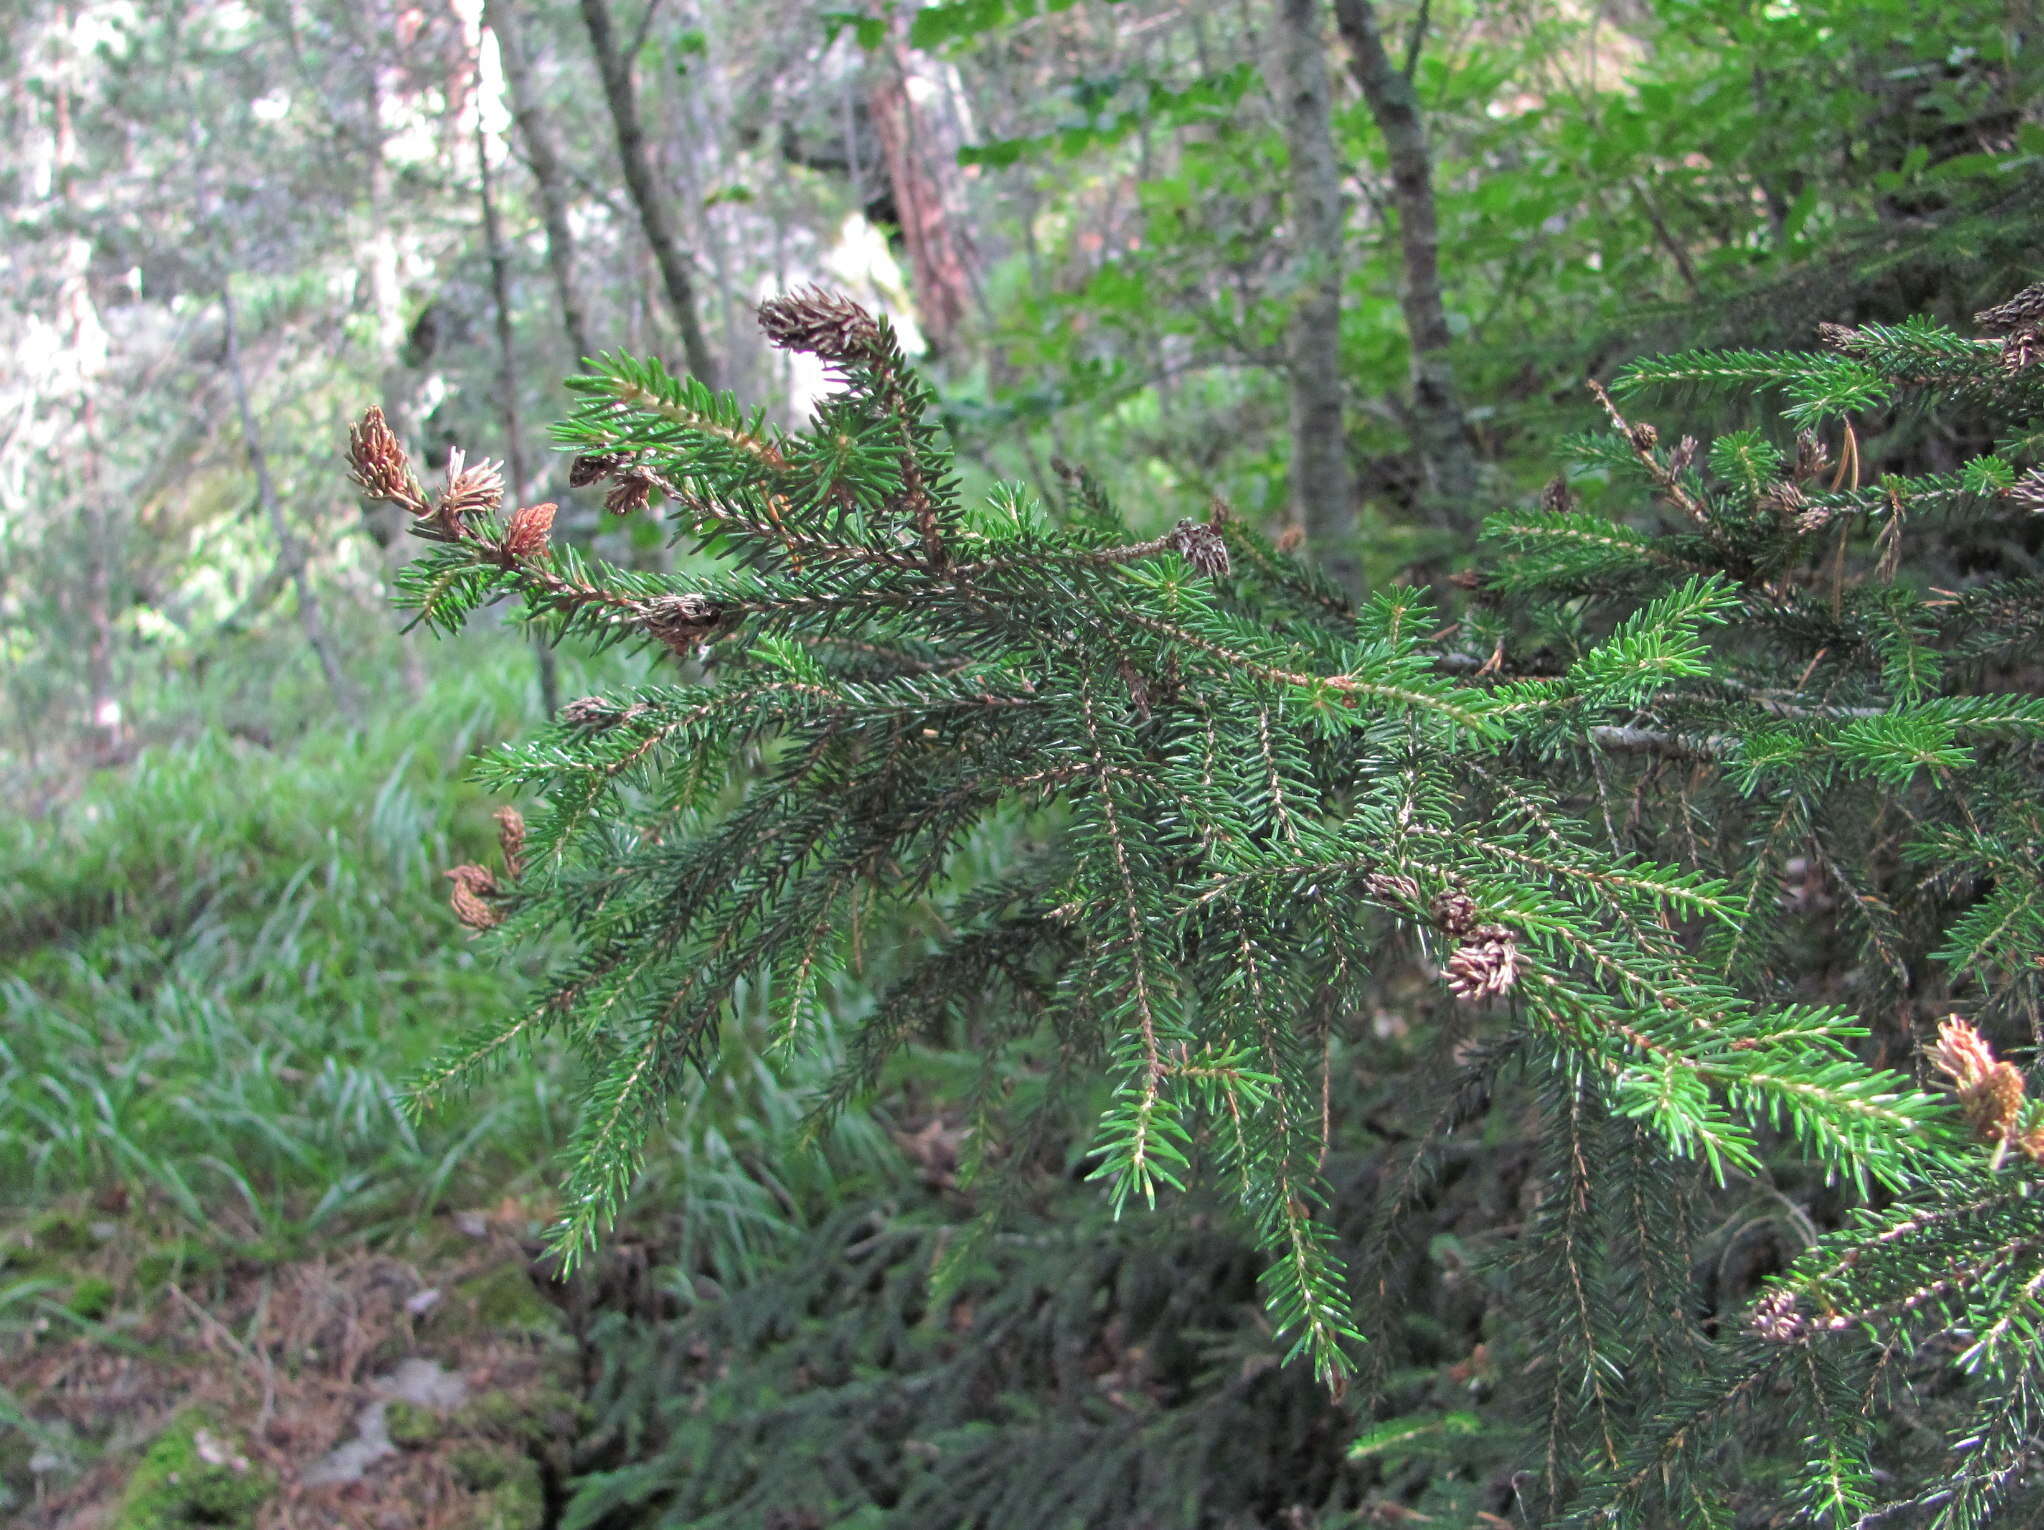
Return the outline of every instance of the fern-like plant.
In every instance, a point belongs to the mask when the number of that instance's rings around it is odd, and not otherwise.
[[[408,506],[430,547],[404,576],[403,601],[441,630],[507,598],[543,636],[672,651],[690,676],[572,703],[540,734],[487,756],[478,778],[539,805],[507,834],[505,866],[457,868],[456,911],[498,942],[564,932],[574,948],[520,1013],[486,1019],[417,1084],[423,1106],[545,1031],[565,1034],[589,1065],[554,1249],[572,1263],[620,1208],[662,1113],[730,1015],[766,997],[789,1046],[888,907],[937,909],[815,1106],[819,1122],[873,1087],[902,1048],[945,1026],[1024,1059],[1030,1087],[978,1091],[965,1173],[999,1181],[1092,1078],[1112,1081],[1088,1158],[1115,1209],[1173,1194],[1195,1169],[1226,1183],[1263,1255],[1274,1327],[1339,1388],[1383,1309],[1324,1217],[1333,1040],[1354,1046],[1377,983],[1419,964],[1482,1089],[1508,1063],[1540,1102],[1543,1189],[1512,1252],[1532,1406],[1520,1500],[1526,1514],[1607,1524],[1723,1523],[1726,1441],[1802,1439],[1778,1486],[1822,1523],[1851,1524],[1885,1496],[1966,1525],[2022,1477],[2043,1379],[2032,1331],[2044,1282],[2044,1214],[2027,1191],[2044,1132],[1983,1032],[2037,1023],[2044,948],[2044,699],[2035,694],[2044,584],[1943,566],[1938,539],[1954,528],[2023,523],[2044,496],[2022,435],[1945,473],[1869,480],[1861,423],[1907,398],[2020,423],[2042,403],[2031,296],[1985,317],[2009,338],[1973,341],[1926,325],[1833,332],[1824,352],[1677,356],[1632,367],[1619,396],[1672,385],[1783,401],[1761,426],[1671,445],[1605,397],[1612,429],[1572,443],[1618,516],[1582,509],[1559,479],[1538,509],[1493,516],[1476,597],[1451,625],[1419,589],[1388,588],[1360,607],[1223,508],[1141,539],[1087,474],[1069,473],[1055,514],[1018,486],[965,506],[923,388],[882,319],[813,291],[763,305],[767,336],[825,361],[842,385],[803,432],[786,433],[648,360],[602,357],[557,436],[622,514],[661,506],[702,567],[673,577],[604,566],[549,541],[550,506],[501,511],[495,475],[465,467],[429,496],[377,415],[356,430],[350,455],[364,491]],[[1722,1186],[1797,1172],[1864,1206],[1743,1314],[1703,1331],[1692,1208]],[[1981,1412],[1915,1480],[1875,1476],[1880,1400],[1956,1334]],[[1426,1111],[1452,1132],[1472,1109],[1444,1076]],[[1934,1076],[1914,1051],[1953,1008]]]

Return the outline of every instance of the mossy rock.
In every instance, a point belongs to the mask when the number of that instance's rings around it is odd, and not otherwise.
[[[458,1307],[449,1317],[457,1327],[471,1327],[474,1332],[501,1336],[519,1334],[554,1338],[563,1332],[559,1311],[542,1296],[522,1267],[505,1263],[459,1283],[452,1292]]]
[[[557,1448],[574,1439],[587,1424],[589,1409],[584,1400],[566,1387],[542,1384],[531,1388],[486,1391],[459,1412],[454,1426],[464,1433],[514,1444],[534,1452]]]
[[[532,1458],[505,1446],[474,1445],[453,1452],[448,1462],[457,1480],[476,1496],[476,1501],[461,1522],[462,1530],[539,1530],[546,1522],[545,1492],[539,1466]]]
[[[246,1530],[254,1525],[256,1512],[275,1486],[268,1474],[253,1466],[241,1452],[241,1441],[200,1410],[178,1414],[145,1451],[106,1530],[183,1530],[187,1527],[206,1527],[210,1530]]]
[[[405,1449],[419,1449],[431,1444],[443,1434],[445,1427],[442,1418],[431,1409],[402,1399],[395,1399],[385,1406],[386,1433],[393,1444]]]

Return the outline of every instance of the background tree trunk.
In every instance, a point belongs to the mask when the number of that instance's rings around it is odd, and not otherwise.
[[[897,9],[888,19],[888,38],[874,63],[868,101],[874,132],[881,148],[901,233],[910,258],[918,320],[934,352],[947,352],[976,300],[977,254],[969,229],[969,214],[957,160],[958,149],[967,141],[960,90],[948,66],[915,53],[907,41],[909,11]]]
[[[393,203],[383,124],[384,76],[398,77],[379,52],[377,27],[382,11],[371,11],[367,34],[361,46],[366,136],[367,271],[377,357],[383,362],[382,405],[397,435],[423,447],[416,372],[404,359],[405,331],[396,230],[399,223]],[[387,579],[392,580],[411,556],[405,514],[394,506],[380,504],[363,509],[368,531],[380,549]],[[419,635],[407,632],[398,637],[402,681],[409,696],[423,696],[428,681]]]
[[[479,187],[494,306],[494,322],[499,355],[498,399],[513,506],[523,503],[529,487],[517,402],[517,375],[510,309],[508,263],[493,192],[488,139],[479,117],[476,127]],[[536,632],[533,637],[538,682],[543,712],[549,718],[559,710],[560,702],[556,657],[551,646]]]
[[[618,145],[623,176],[659,270],[663,287],[680,329],[686,363],[691,373],[707,387],[718,387],[718,373],[700,325],[694,285],[688,269],[688,259],[675,234],[666,204],[655,182],[637,107],[632,62],[621,50],[605,0],[580,0],[580,8],[602,79]]]
[[[83,472],[85,494],[82,509],[87,551],[84,609],[88,631],[87,655],[88,716],[96,757],[105,764],[118,759],[125,734],[124,714],[114,682],[111,610],[111,567],[115,557],[107,508],[104,500],[95,405],[88,394],[81,409],[85,445]]]
[[[564,330],[577,363],[595,353],[574,271],[574,238],[569,220],[566,178],[538,94],[516,16],[516,6],[501,0],[487,0],[485,19],[498,41],[500,57],[517,132],[533,177],[546,235],[547,259]]]
[[[1321,0],[1279,0],[1276,43],[1283,123],[1290,152],[1290,217],[1296,276],[1287,355],[1291,404],[1291,485],[1295,517],[1321,570],[1354,597],[1363,594],[1364,578],[1357,541],[1357,515],[1346,449],[1339,336],[1343,229],[1339,172],[1331,135],[1329,83],[1324,63]]]
[[[1333,0],[1337,24],[1348,49],[1351,71],[1387,144],[1392,180],[1392,195],[1399,217],[1403,272],[1401,302],[1410,343],[1414,433],[1429,496],[1446,508],[1456,526],[1473,526],[1478,471],[1468,426],[1457,394],[1450,357],[1451,338],[1441,290],[1438,257],[1439,237],[1428,139],[1409,74],[1388,56],[1372,0]]]

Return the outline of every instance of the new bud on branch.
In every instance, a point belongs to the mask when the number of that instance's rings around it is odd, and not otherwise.
[[[549,536],[557,508],[554,503],[548,502],[514,511],[508,521],[502,543],[504,555],[517,562],[546,557],[549,550]]]
[[[373,406],[366,410],[360,422],[350,430],[347,454],[351,476],[367,497],[401,506],[414,515],[427,516],[432,508],[412,471],[404,448],[388,425],[381,408]]]

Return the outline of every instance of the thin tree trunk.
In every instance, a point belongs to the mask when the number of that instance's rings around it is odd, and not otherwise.
[[[509,296],[508,262],[493,193],[488,140],[479,115],[476,127],[480,195],[495,311],[495,325],[499,354],[499,404],[513,504],[521,503],[529,487],[517,406],[517,378]],[[550,718],[559,710],[560,702],[556,657],[551,646],[537,633],[532,637],[543,713]]]
[[[1392,195],[1399,217],[1403,272],[1400,297],[1410,344],[1414,431],[1429,493],[1459,525],[1472,523],[1477,486],[1477,464],[1466,419],[1456,390],[1450,356],[1451,337],[1441,290],[1438,257],[1439,238],[1429,143],[1409,73],[1395,65],[1387,51],[1372,0],[1333,0],[1338,28],[1348,48],[1351,71],[1387,144],[1392,180]]]
[[[111,565],[113,557],[108,513],[102,494],[96,412],[92,398],[88,394],[82,407],[85,447],[83,471],[85,494],[82,517],[87,539],[85,610],[88,628],[87,671],[89,718],[95,738],[95,754],[100,763],[112,763],[119,757],[125,731],[122,707],[114,686],[111,608]]]
[[[1291,316],[1288,355],[1292,437],[1291,482],[1295,517],[1322,572],[1355,597],[1364,589],[1353,488],[1347,459],[1339,339],[1343,223],[1339,173],[1330,126],[1330,94],[1321,35],[1322,0],[1279,0],[1277,42],[1282,115],[1290,152],[1290,213],[1298,275]]]
[[[486,0],[485,18],[496,37],[516,126],[534,179],[546,237],[547,259],[564,330],[577,362],[594,354],[582,299],[575,282],[573,233],[568,219],[566,179],[533,81],[529,59],[517,29],[516,5],[500,0]]]
[[[80,508],[86,543],[84,610],[87,628],[86,668],[88,719],[98,761],[110,764],[118,758],[125,733],[123,711],[115,688],[112,596],[114,548],[111,521],[103,488],[95,396],[109,355],[106,332],[98,315],[89,280],[91,245],[79,234],[62,241],[56,311],[68,324],[68,359],[76,369],[79,423],[83,440],[83,502]],[[60,75],[54,89],[50,188],[72,217],[72,174],[77,154],[69,87]]]
[[[389,34],[381,29],[383,19],[381,9],[370,11],[361,46],[364,61],[368,246],[367,270],[375,332],[375,353],[383,364],[382,405],[398,436],[418,441],[417,382],[402,357],[404,330],[399,262],[382,120],[383,86],[378,45]],[[379,504],[364,514],[387,576],[393,580],[408,558],[407,515],[395,505]],[[401,677],[408,696],[423,696],[428,682],[419,633],[404,633],[397,637]]]
[[[289,573],[297,595],[301,623],[341,716],[351,725],[359,722],[359,712],[339,666],[336,651],[326,627],[317,594],[308,574],[304,549],[286,520],[273,483],[251,403],[240,350],[236,314],[229,280],[222,280],[221,291],[225,329],[225,359],[248,454],[256,480],[258,497],[278,543],[280,559]]]
[[[686,364],[699,382],[715,389],[718,373],[699,322],[694,284],[664,201],[656,187],[637,107],[631,59],[622,52],[611,22],[607,0],[580,0],[580,8],[603,82],[618,145],[623,174],[660,273],[665,292],[680,328]]]

